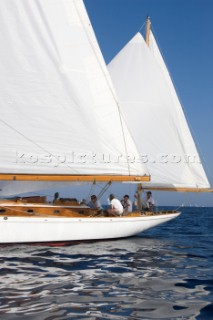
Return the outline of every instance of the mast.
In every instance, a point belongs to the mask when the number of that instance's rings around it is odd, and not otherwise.
[[[137,209],[141,211],[142,210],[142,206],[141,195],[143,189],[142,184],[143,183],[138,183],[137,190]],[[150,17],[148,15],[146,22],[146,43],[148,47],[149,45],[149,41],[151,25]]]
[[[142,209],[142,205],[141,194],[143,189],[142,188],[142,184],[140,183],[138,183],[137,190],[137,209],[141,211]]]
[[[148,47],[149,45],[150,35],[151,23],[150,18],[148,15],[146,22],[146,43]]]

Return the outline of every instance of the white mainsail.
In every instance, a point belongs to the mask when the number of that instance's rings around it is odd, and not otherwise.
[[[137,156],[138,152],[129,132],[120,114],[109,75],[82,0],[0,0],[0,111],[0,173],[17,174],[47,174],[80,175],[137,175],[142,176],[149,173],[142,163],[126,161],[127,154]]]
[[[179,100],[176,93],[171,79],[165,64],[152,33],[150,35],[150,43],[148,47],[140,33],[137,33],[133,38],[118,54],[110,63],[108,67],[114,86],[122,107],[122,111],[124,118],[141,154],[141,159],[147,166],[152,178],[151,183],[148,187],[171,188],[209,188],[209,183],[200,160],[197,150],[188,126]],[[146,186],[146,182],[142,185]]]

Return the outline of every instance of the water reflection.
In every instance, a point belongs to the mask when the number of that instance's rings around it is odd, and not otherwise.
[[[164,228],[155,230],[155,235],[148,233],[131,239],[85,243],[67,247],[11,246],[0,248],[1,275],[0,282],[0,318],[5,319],[37,319],[41,320],[60,319],[135,319],[211,319],[212,309],[213,282],[212,277],[212,256],[207,243],[198,238],[174,237],[174,231],[171,224]],[[167,232],[167,236],[162,236],[162,230]]]

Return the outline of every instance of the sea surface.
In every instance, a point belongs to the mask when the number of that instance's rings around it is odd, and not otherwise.
[[[204,319],[202,320],[213,319],[213,208],[182,208],[182,215],[175,220],[134,237],[122,240],[104,241],[82,243],[61,247],[20,245],[0,246],[0,320],[14,319],[27,320],[35,319],[42,320],[89,319],[114,319],[118,320],[127,319]]]

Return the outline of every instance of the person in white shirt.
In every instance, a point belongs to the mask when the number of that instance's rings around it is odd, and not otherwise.
[[[129,195],[125,195],[123,199],[123,206],[124,210],[123,214],[126,215],[128,215],[128,213],[132,212],[132,203],[130,199],[129,200]]]
[[[148,191],[147,193],[146,206],[145,210],[149,211],[153,211],[154,209],[154,198],[153,200],[151,191]]]
[[[117,200],[113,194],[110,194],[109,198],[110,200],[110,204],[111,208],[107,210],[107,213],[110,215],[117,216],[121,216],[123,213],[123,207],[120,201],[118,199]]]

